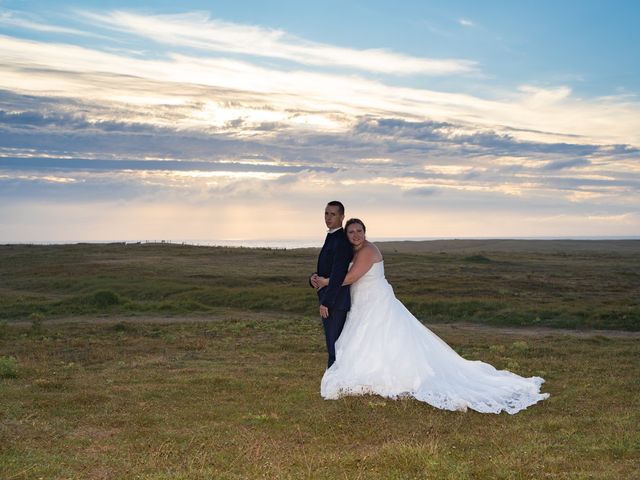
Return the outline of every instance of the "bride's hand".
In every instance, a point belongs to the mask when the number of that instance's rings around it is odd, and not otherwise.
[[[317,285],[317,287],[315,288],[319,289],[325,287],[329,284],[329,278],[321,277],[322,276],[317,276],[315,280],[315,282]]]

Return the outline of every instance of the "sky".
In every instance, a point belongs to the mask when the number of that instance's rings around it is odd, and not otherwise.
[[[0,0],[0,242],[278,240],[323,240],[323,211],[328,200],[342,200],[348,217],[363,218],[370,238],[555,237],[640,237],[640,64],[638,60],[640,4],[634,0],[492,1],[241,1],[40,1]]]

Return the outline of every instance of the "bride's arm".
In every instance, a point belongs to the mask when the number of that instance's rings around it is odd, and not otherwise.
[[[376,254],[375,249],[369,246],[365,246],[358,254],[347,274],[343,283],[343,285],[349,285],[354,283],[370,270],[375,260]]]
[[[377,254],[375,248],[365,246],[358,254],[353,264],[347,273],[342,285],[349,285],[356,282],[360,278],[368,271],[376,260]],[[325,277],[317,277],[320,288],[321,288],[329,284],[329,279]]]

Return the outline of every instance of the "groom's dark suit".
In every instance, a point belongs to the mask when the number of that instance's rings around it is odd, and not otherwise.
[[[341,286],[353,256],[352,247],[347,238],[344,229],[340,228],[336,231],[328,234],[318,258],[317,267],[318,275],[329,278],[329,285],[317,291],[320,304],[326,306],[329,311],[329,316],[323,320],[323,324],[328,352],[328,367],[335,363],[335,343],[343,329],[351,303],[349,286]]]

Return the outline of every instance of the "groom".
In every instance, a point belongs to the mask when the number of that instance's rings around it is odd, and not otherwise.
[[[344,205],[338,201],[330,201],[325,208],[325,223],[329,230],[318,258],[317,270],[309,279],[309,283],[313,288],[317,287],[315,280],[316,276],[329,277],[329,284],[325,287],[317,290],[320,305],[319,310],[322,318],[328,354],[328,368],[335,362],[335,343],[340,335],[344,326],[347,314],[350,308],[350,293],[349,286],[341,286],[346,275],[353,253],[352,247],[347,238],[342,225],[344,218]]]

